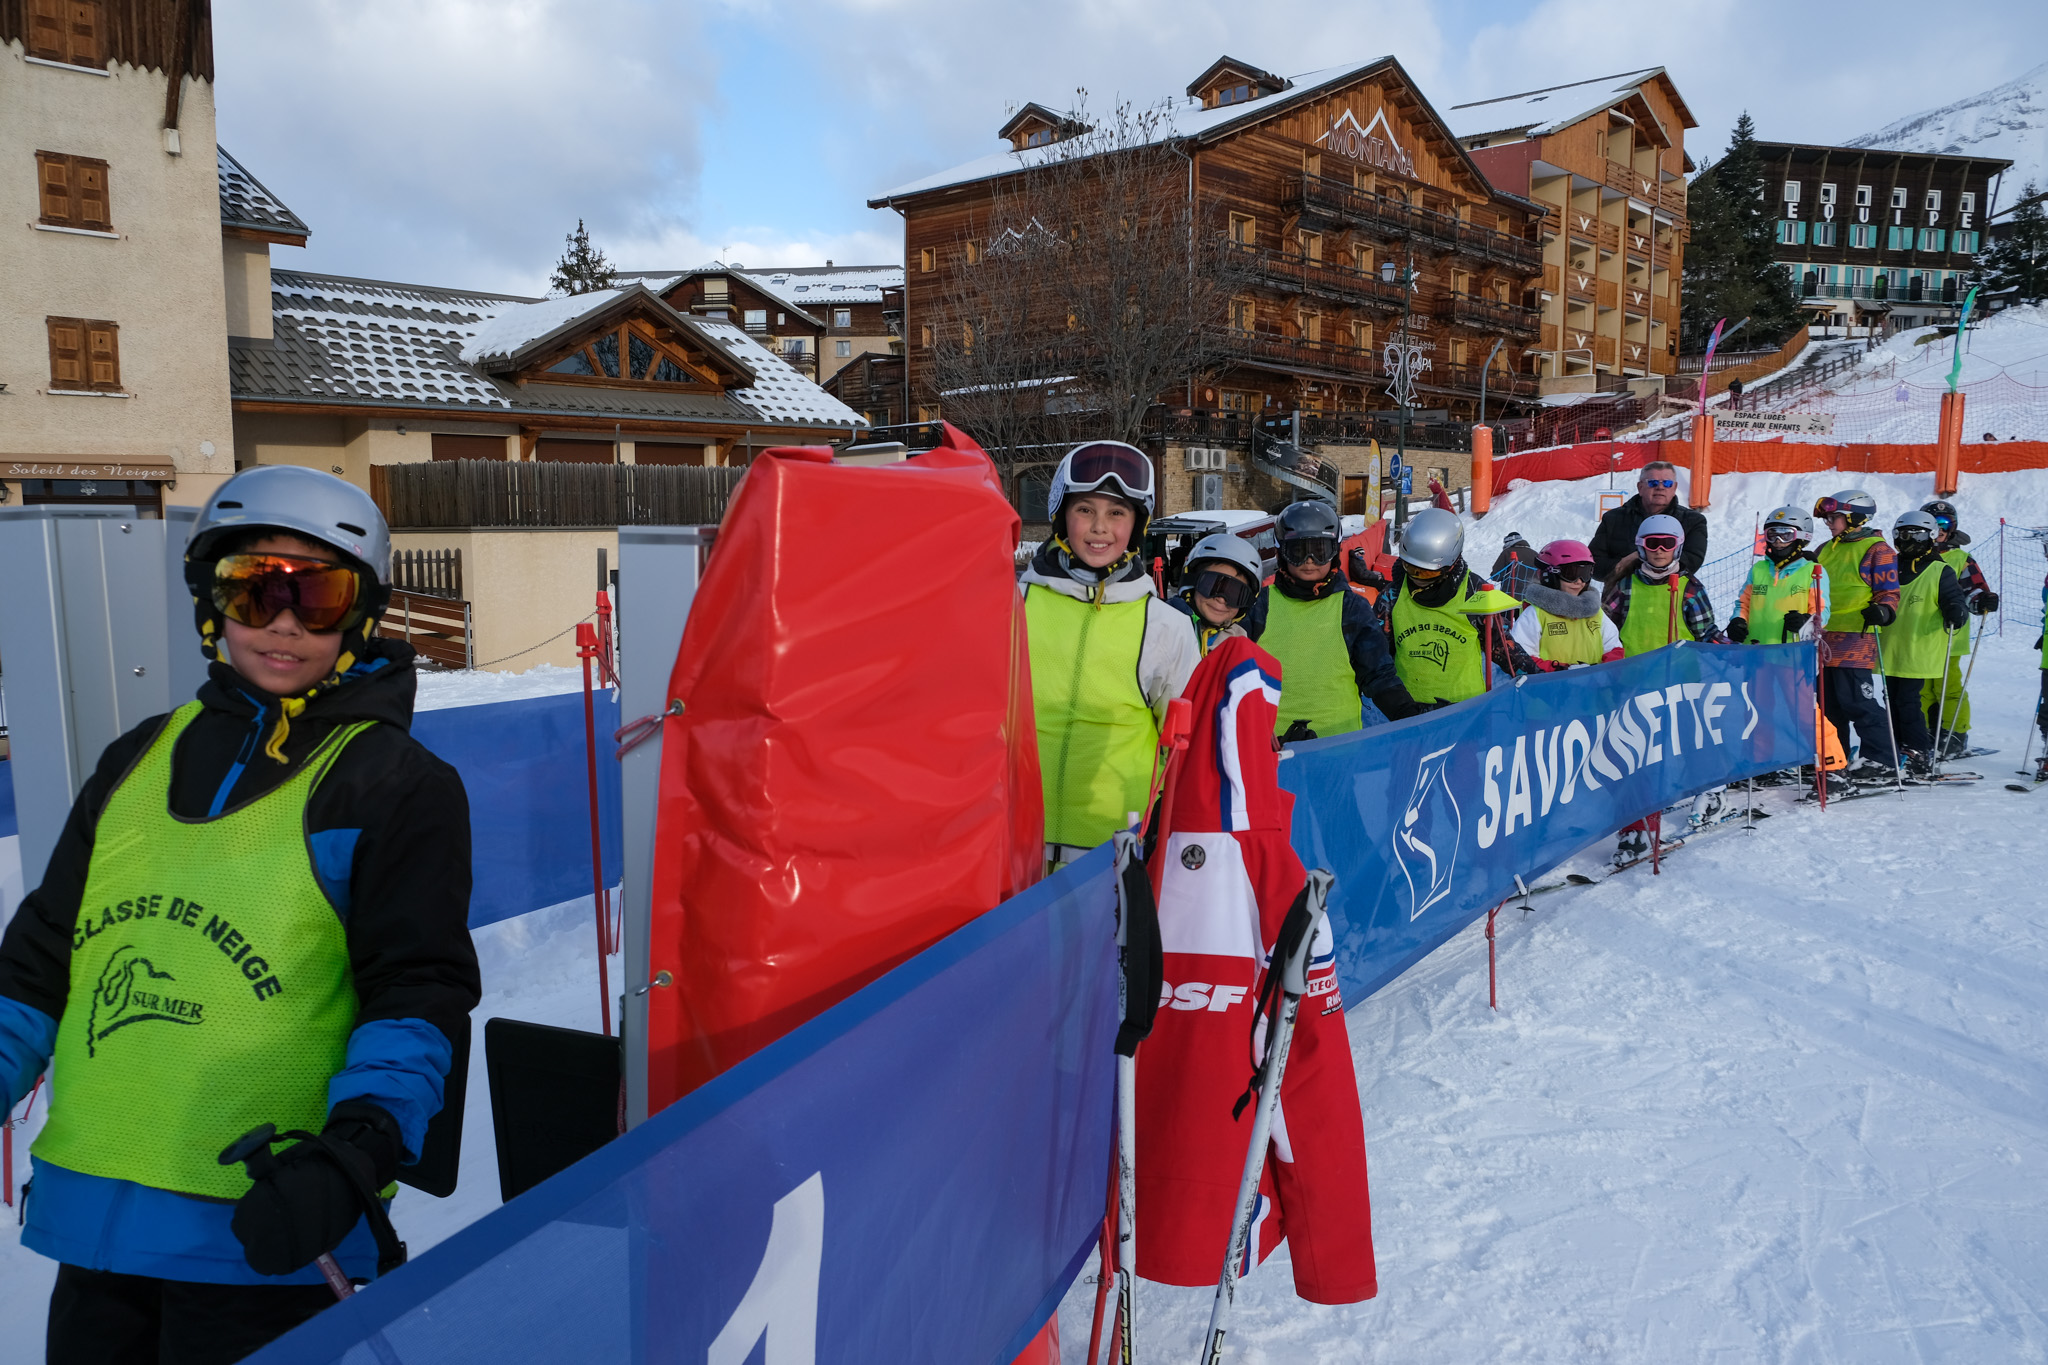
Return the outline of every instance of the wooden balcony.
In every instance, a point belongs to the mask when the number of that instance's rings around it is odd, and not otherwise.
[[[1653,326],[1662,326],[1668,329],[1675,329],[1678,323],[1678,305],[1664,299],[1653,299],[1651,317]]]
[[[1630,286],[1622,290],[1622,299],[1625,316],[1640,319],[1647,316],[1653,295],[1646,288],[1637,286]]]
[[[1687,182],[1681,178],[1666,182],[1659,187],[1658,205],[1667,211],[1677,215],[1684,215],[1686,211],[1687,197]]]
[[[1399,313],[1405,300],[1401,286],[1349,266],[1297,252],[1281,252],[1231,243],[1230,258],[1241,269],[1265,286],[1383,313]]]
[[[1225,327],[1217,337],[1222,358],[1230,362],[1349,382],[1378,381],[1384,377],[1376,350],[1333,341],[1313,341],[1272,331],[1247,331]]]
[[[1596,306],[1601,312],[1610,311],[1618,306],[1619,294],[1618,282],[1610,280],[1597,280],[1596,285]]]
[[[1591,271],[1583,271],[1567,268],[1563,273],[1563,291],[1567,299],[1590,303],[1595,297],[1597,281]]]
[[[1543,266],[1542,283],[1541,287],[1544,291],[1554,295],[1561,289],[1561,272],[1560,267],[1554,264],[1547,264]]]
[[[1498,368],[1488,371],[1482,364],[1447,362],[1438,360],[1418,378],[1417,388],[1422,391],[1477,397],[1483,380],[1488,398],[1535,397],[1540,391],[1540,383],[1534,376],[1518,374]]]
[[[1302,176],[1283,194],[1283,206],[1307,221],[1360,228],[1370,233],[1397,240],[1411,239],[1532,274],[1540,264],[1542,250],[1537,242],[1467,223],[1450,216],[1419,208],[1393,197],[1364,191],[1344,182],[1316,176]]]
[[[1527,341],[1539,335],[1541,323],[1540,316],[1536,310],[1468,294],[1454,293],[1450,297],[1449,318],[1453,323],[1496,335],[1503,335]]]
[[[1613,365],[1616,361],[1617,348],[1615,338],[1607,336],[1594,336],[1593,343],[1594,358],[1597,364]]]

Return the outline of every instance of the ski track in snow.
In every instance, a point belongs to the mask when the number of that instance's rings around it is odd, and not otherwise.
[[[1477,923],[1348,1015],[1367,1126],[1381,1290],[1369,1303],[1331,1308],[1295,1298],[1285,1246],[1241,1286],[1226,1358],[1249,1365],[1351,1362],[1955,1362],[2048,1360],[2048,933],[2037,920],[2048,796],[2003,791],[2019,762],[2039,681],[2032,641],[2042,559],[2009,546],[2007,634],[1988,641],[1972,683],[1975,740],[2002,752],[1969,760],[1985,783],[1860,800],[1823,814],[1780,788],[1757,793],[1771,817],[1750,833],[1731,823],[1674,855],[1661,877],[1642,866],[1596,887],[1556,892],[1500,916],[1501,1011],[1486,1009],[1486,946]],[[402,1189],[393,1214],[416,1255],[498,1205],[481,1024],[498,1015],[589,1029],[598,1027],[590,900],[586,898],[475,931],[487,995],[477,1014],[460,1191],[447,1201]],[[1746,543],[1755,510],[1860,483],[1879,498],[1882,522],[1931,495],[1929,476],[1756,474],[1716,478],[1715,551]],[[1535,539],[1587,534],[1602,480],[1532,486],[1503,496],[1472,536],[1475,560],[1509,528]],[[0,1222],[0,1341],[39,1341],[54,1264],[21,1249],[12,1218]],[[1140,1282],[1141,1361],[1196,1358],[1212,1293]],[[1963,479],[1963,524],[2048,523],[2048,472]],[[422,696],[446,705],[573,689],[581,675],[423,679]],[[1092,1264],[1060,1310],[1068,1361],[1082,1358],[1093,1299]],[[1585,867],[1605,855],[1605,842],[1567,861]]]

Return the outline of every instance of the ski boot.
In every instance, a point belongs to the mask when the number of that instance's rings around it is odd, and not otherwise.
[[[1908,749],[1903,751],[1905,773],[1908,780],[1917,779],[1930,779],[1938,774],[1938,765],[1928,752]]]
[[[1649,856],[1650,848],[1648,831],[1641,829],[1626,829],[1619,832],[1617,845],[1612,862],[1617,868],[1629,865]]]
[[[1689,816],[1689,827],[1693,830],[1697,830],[1712,822],[1722,810],[1724,805],[1723,788],[1716,788],[1700,794],[1694,798]]]
[[[1939,754],[1941,760],[1948,761],[1962,758],[1968,755],[1970,748],[1968,733],[1952,732],[1941,743]]]
[[[1897,780],[1897,771],[1893,766],[1871,759],[1861,758],[1843,773],[1851,786],[1893,785]]]

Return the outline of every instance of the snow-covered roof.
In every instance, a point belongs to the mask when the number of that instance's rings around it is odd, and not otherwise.
[[[1535,137],[1554,133],[1630,96],[1666,70],[1662,67],[1654,67],[1450,107],[1445,117],[1454,135],[1460,139],[1509,132]]]
[[[1162,106],[1166,111],[1153,142],[1214,136],[1237,125],[1253,123],[1394,59],[1385,56],[1293,76],[1292,89],[1241,104],[1204,108],[1192,99],[1176,98]],[[1068,154],[1058,143],[1019,151],[1005,149],[901,185],[868,201],[871,208],[887,207],[897,200],[933,190],[997,177],[1041,165]]]
[[[217,145],[218,191],[222,225],[297,237],[302,240],[310,235],[309,227],[228,153]]]
[[[717,394],[693,394],[648,388],[528,384],[526,388],[484,372],[477,362],[510,355],[644,290],[641,286],[556,299],[540,299],[276,270],[272,271],[274,340],[270,347],[230,346],[231,387],[235,397],[507,413],[564,411],[781,427],[807,425],[835,428],[864,426],[864,419],[730,324],[685,318],[677,319],[708,343],[717,345],[752,382]]]
[[[835,304],[881,303],[884,288],[901,288],[904,283],[905,268],[899,264],[838,267],[809,267],[767,271],[751,270],[743,272],[749,280],[774,289],[806,308],[830,307]]]

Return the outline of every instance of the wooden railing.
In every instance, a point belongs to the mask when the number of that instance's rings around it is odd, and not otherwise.
[[[743,467],[583,464],[543,461],[517,462],[458,460],[373,466],[373,491],[393,529],[456,529],[538,527],[614,527],[626,525],[701,525],[719,522],[731,492],[745,472]]]
[[[1619,289],[1618,282],[1611,280],[1597,280],[1596,285],[1596,306],[1602,310],[1611,310],[1617,307],[1619,302]]]
[[[1289,190],[1286,206],[1303,216],[1355,224],[1396,237],[1412,237],[1532,274],[1541,263],[1541,249],[1536,241],[1490,229],[1338,181],[1316,176],[1302,176]]]
[[[394,551],[392,558],[392,581],[395,588],[431,596],[456,599],[463,598],[461,550],[452,548],[440,550],[415,549]]]
[[[1297,252],[1281,252],[1234,243],[1229,246],[1230,259],[1241,269],[1267,283],[1303,294],[1363,305],[1379,312],[1399,312],[1404,304],[1404,292],[1399,284],[1382,280],[1377,274]]]
[[[474,666],[474,642],[470,602],[435,595],[395,589],[390,605],[378,622],[378,636],[403,640],[411,645],[423,660],[448,668],[470,668]]]
[[[1450,318],[1454,323],[1500,333],[1522,339],[1531,339],[1538,335],[1540,315],[1536,310],[1467,294],[1455,293],[1450,296]]]

